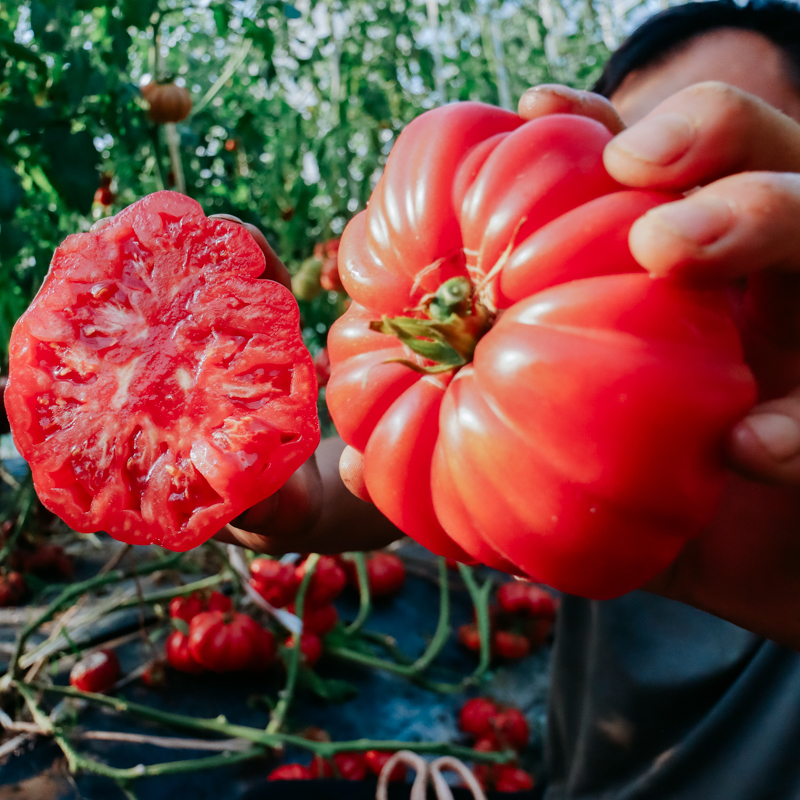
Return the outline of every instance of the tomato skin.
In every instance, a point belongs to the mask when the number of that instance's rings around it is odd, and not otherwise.
[[[96,191],[94,197],[94,202],[106,206],[112,206],[116,199],[116,194],[107,186],[101,186]]]
[[[170,633],[167,639],[165,646],[165,654],[168,662],[171,667],[179,671],[191,674],[199,674],[205,671],[203,666],[196,661],[192,655],[189,646],[189,637],[181,631],[175,630]]]
[[[279,766],[270,773],[267,780],[271,781],[286,780],[310,780],[314,777],[309,769],[305,766],[298,763],[292,763]]]
[[[333,767],[331,763],[317,755],[315,755],[312,760],[309,768],[311,776],[314,779],[330,778],[334,777]]]
[[[524,716],[517,708],[506,708],[498,713],[492,720],[492,727],[497,740],[504,746],[510,747],[518,751],[523,749],[528,744],[530,733],[528,723]]]
[[[259,625],[248,615],[235,612],[206,611],[194,616],[191,621],[188,640],[189,650],[193,659],[204,668],[216,672],[266,669],[274,659],[276,649],[273,635]]]
[[[511,613],[520,612],[532,616],[540,616],[550,619],[555,617],[555,606],[552,595],[547,591],[529,583],[518,581],[512,581],[502,585],[498,591],[497,596],[500,606],[506,611]]]
[[[492,641],[494,648],[498,655],[508,659],[517,659],[525,656],[531,651],[531,643],[525,636],[511,631],[499,630],[494,632]]]
[[[335,628],[339,618],[337,608],[331,604],[327,604],[318,607],[312,606],[304,608],[303,619],[304,631],[322,636],[328,633]],[[294,604],[290,604],[287,609],[293,613],[297,613]]]
[[[377,507],[405,532],[435,552],[466,562],[471,558],[581,596],[606,600],[638,587],[667,566],[686,543],[710,524],[720,499],[726,470],[720,453],[727,431],[755,402],[755,388],[723,290],[696,291],[649,278],[632,259],[626,236],[636,217],[676,196],[627,190],[607,176],[601,156],[611,134],[595,121],[573,115],[553,115],[530,121],[479,104],[458,103],[420,115],[398,138],[368,207],[345,228],[338,257],[342,282],[354,302],[328,334],[332,373],[325,395],[333,420],[345,441],[364,455],[366,486]],[[396,336],[370,329],[371,322],[397,316],[428,322],[433,294],[453,276],[467,281],[473,292],[457,320],[473,320],[474,353],[467,365],[424,376],[391,360],[401,358],[424,368],[432,363],[409,351]]]
[[[458,641],[465,647],[470,650],[479,651],[481,647],[481,640],[479,630],[477,624],[467,624],[459,626],[457,634]]]
[[[304,632],[301,636],[301,655],[303,663],[309,667],[313,667],[322,655],[323,647],[320,638],[317,634],[310,632]],[[293,635],[286,639],[285,646],[290,649],[294,648],[295,644],[295,636]]]
[[[255,558],[250,566],[251,576],[250,585],[266,600],[277,608],[281,608],[293,601],[299,582],[293,565],[285,564],[275,559],[263,558]]]
[[[21,603],[27,592],[27,584],[23,576],[18,572],[12,572],[0,577],[0,607],[16,606]]]
[[[232,609],[233,605],[231,598],[217,591],[212,591],[208,598],[206,605],[207,610],[214,611],[228,612]]]
[[[461,730],[480,738],[492,734],[492,721],[497,715],[499,710],[495,702],[485,697],[477,697],[469,700],[463,705],[459,713],[458,725]]]
[[[319,557],[316,568],[306,591],[305,602],[312,606],[320,606],[328,604],[341,594],[347,582],[347,577],[338,560],[333,557],[324,555]],[[296,568],[296,575],[299,583],[305,574],[305,561]]]
[[[100,230],[69,236],[57,249],[41,290],[11,332],[9,381],[4,395],[17,448],[30,464],[36,491],[43,504],[79,532],[103,531],[133,545],[156,543],[183,552],[206,540],[237,515],[276,491],[314,451],[319,439],[315,369],[299,332],[299,311],[289,291],[276,282],[259,278],[266,266],[262,251],[242,225],[206,218],[197,202],[176,192],[157,192],[124,209]]]
[[[365,752],[364,756],[367,768],[374,776],[379,776],[384,766],[395,753],[390,752],[371,750]],[[399,763],[393,768],[388,781],[405,781],[407,773],[406,764]]]
[[[170,601],[169,608],[169,617],[181,619],[188,624],[194,616],[204,610],[204,604],[198,593],[193,593],[188,596],[183,596],[175,597]]]
[[[165,688],[167,684],[167,679],[165,667],[163,660],[156,660],[149,664],[141,676],[141,680],[148,688],[159,689]]]
[[[114,686],[120,675],[120,664],[118,658],[113,650],[106,649],[95,652],[83,658],[74,665],[70,672],[69,679],[72,686],[82,691],[96,693],[105,693]]]
[[[148,103],[148,115],[153,122],[160,123],[173,123],[180,122],[188,116],[192,108],[192,102],[190,93],[186,88],[173,83],[161,84],[151,82],[140,88],[142,94]]]
[[[498,792],[514,792],[530,790],[534,787],[535,783],[533,778],[530,774],[519,768],[507,765],[499,765],[496,770],[495,777],[495,790]]]
[[[334,765],[343,779],[357,781],[365,779],[367,771],[367,765],[365,754],[360,752],[342,752],[334,754],[333,759]]]

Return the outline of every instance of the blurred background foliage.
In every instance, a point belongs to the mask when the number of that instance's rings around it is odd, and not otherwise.
[[[146,194],[175,184],[164,128],[149,121],[138,86],[150,79],[171,80],[190,89],[194,105],[192,114],[177,126],[187,193],[203,205],[207,213],[230,213],[260,226],[293,272],[311,256],[315,244],[339,236],[349,218],[363,209],[397,134],[416,114],[443,102],[472,99],[513,108],[525,87],[550,80],[589,87],[610,50],[631,21],[659,6],[637,0],[351,0],[244,0],[190,3],[175,0],[13,0],[0,3],[0,364],[5,368],[10,328],[39,288],[54,248],[69,233],[87,229],[97,217],[116,212]],[[314,300],[301,302],[307,341],[313,352],[323,347],[328,327],[344,305],[336,292],[321,292]],[[110,182],[110,205],[93,202],[97,188]]]

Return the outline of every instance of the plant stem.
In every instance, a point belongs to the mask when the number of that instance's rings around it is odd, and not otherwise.
[[[283,724],[294,695],[298,671],[302,655],[302,628],[300,634],[293,634],[293,647],[289,649],[286,666],[287,672],[287,679],[284,689],[280,692],[278,701],[272,713],[266,732],[270,734],[279,732]],[[304,610],[305,596],[316,568],[319,558],[319,554],[310,554],[306,560],[304,576],[298,589],[295,601],[295,613],[302,622]]]
[[[470,678],[470,682],[476,683],[488,669],[491,658],[491,652],[489,608],[489,598],[492,587],[492,581],[490,577],[480,588],[475,580],[473,568],[458,562],[458,568],[472,600],[477,621],[481,645],[478,665]]]
[[[357,632],[363,627],[371,612],[371,595],[366,564],[366,558],[363,552],[355,552],[350,555],[355,564],[358,576],[360,603],[358,613],[355,620],[350,625],[345,628],[345,634],[351,635]]]
[[[43,692],[73,697],[177,728],[188,730],[198,730],[222,734],[231,738],[241,738],[271,748],[288,745],[304,749],[327,759],[340,752],[354,751],[363,752],[372,749],[390,751],[405,749],[415,752],[442,755],[451,755],[460,759],[490,763],[506,763],[516,755],[512,751],[494,752],[479,752],[467,747],[440,742],[408,742],[393,740],[376,740],[362,739],[340,742],[320,742],[307,739],[301,736],[281,733],[268,733],[264,730],[229,723],[223,716],[213,719],[202,719],[167,712],[117,698],[104,695],[82,692],[71,687],[36,684],[26,684],[16,681],[12,684],[18,688],[22,686],[29,691],[34,688]],[[48,726],[53,727],[46,716]]]
[[[176,553],[167,557],[127,571],[113,570],[103,575],[99,575],[82,582],[75,584],[64,589],[34,621],[25,626],[18,637],[10,663],[9,672],[14,678],[18,677],[20,668],[19,661],[28,638],[43,624],[51,619],[63,608],[68,605],[75,599],[88,592],[108,584],[118,582],[137,575],[144,575],[176,565],[182,557],[183,553]]]

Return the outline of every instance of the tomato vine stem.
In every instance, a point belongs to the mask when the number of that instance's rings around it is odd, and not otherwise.
[[[366,563],[366,558],[363,552],[346,553],[346,557],[351,558],[355,564],[358,578],[359,590],[359,609],[355,620],[345,628],[345,635],[352,635],[360,631],[370,615],[372,606],[371,599],[371,594]]]

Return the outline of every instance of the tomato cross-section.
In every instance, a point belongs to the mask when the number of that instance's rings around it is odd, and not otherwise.
[[[43,503],[79,532],[104,530],[120,540],[137,544],[156,543],[174,550],[186,550],[202,542],[245,509],[275,492],[313,452],[319,440],[314,365],[300,335],[297,305],[290,293],[276,282],[261,279],[265,257],[245,228],[228,221],[206,218],[197,202],[179,194],[161,191],[130,206],[99,231],[72,235],[57,249],[42,289],[13,330],[10,348],[10,377],[5,399],[17,448],[30,463],[37,492]]]

